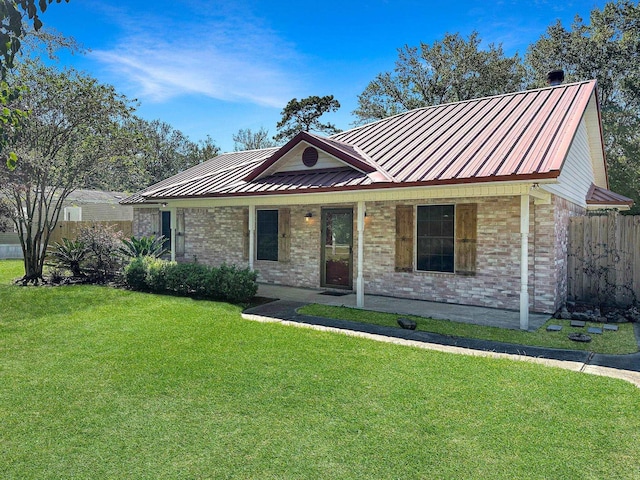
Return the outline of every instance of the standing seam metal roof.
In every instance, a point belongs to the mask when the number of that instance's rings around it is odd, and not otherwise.
[[[289,142],[285,147],[223,154],[150,187],[126,199],[123,203],[136,203],[157,199],[335,190],[353,188],[460,183],[507,180],[521,178],[552,178],[558,176],[573,138],[590,99],[595,92],[595,80],[417,109],[324,138],[311,134],[301,136],[321,147],[325,146],[358,162],[372,166],[378,173],[377,177],[352,168],[339,168],[328,170],[303,170],[296,172],[277,172],[277,160],[296,143]],[[270,175],[268,168],[276,171]]]

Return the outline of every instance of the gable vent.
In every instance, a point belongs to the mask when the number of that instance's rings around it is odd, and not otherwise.
[[[312,167],[317,164],[318,158],[318,152],[316,148],[312,147],[307,147],[304,151],[302,155],[302,160],[304,165],[308,167]]]

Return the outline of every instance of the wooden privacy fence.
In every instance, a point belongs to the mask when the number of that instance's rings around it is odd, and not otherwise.
[[[54,242],[61,242],[62,238],[75,239],[79,233],[81,228],[86,227],[90,227],[94,225],[104,225],[113,226],[114,231],[122,231],[124,239],[132,236],[132,221],[62,221],[57,223],[55,228],[50,237],[49,245],[53,245]]]
[[[571,218],[569,228],[568,263],[568,299],[592,303],[627,306],[640,298],[640,216],[624,216],[612,211],[610,214]]]

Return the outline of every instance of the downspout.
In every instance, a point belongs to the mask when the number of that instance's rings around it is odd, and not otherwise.
[[[521,196],[521,220],[520,225],[521,247],[521,258],[520,262],[521,268],[521,272],[520,307],[520,329],[524,330],[528,330],[529,324],[529,305],[528,282],[528,251],[529,229],[530,216],[529,207],[529,201],[530,197],[527,193]]]
[[[358,240],[357,263],[356,295],[356,305],[359,309],[364,307],[364,281],[363,277],[364,263],[364,229],[365,207],[365,202],[359,201],[357,205],[357,230]]]
[[[254,271],[255,245],[255,241],[256,209],[255,205],[250,205],[249,208],[248,228],[249,236],[249,269]]]

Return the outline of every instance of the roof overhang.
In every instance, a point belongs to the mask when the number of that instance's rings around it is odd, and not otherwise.
[[[592,184],[592,185],[586,197],[587,210],[592,210],[615,209],[623,211],[628,210],[633,206],[633,200],[610,190]]]

